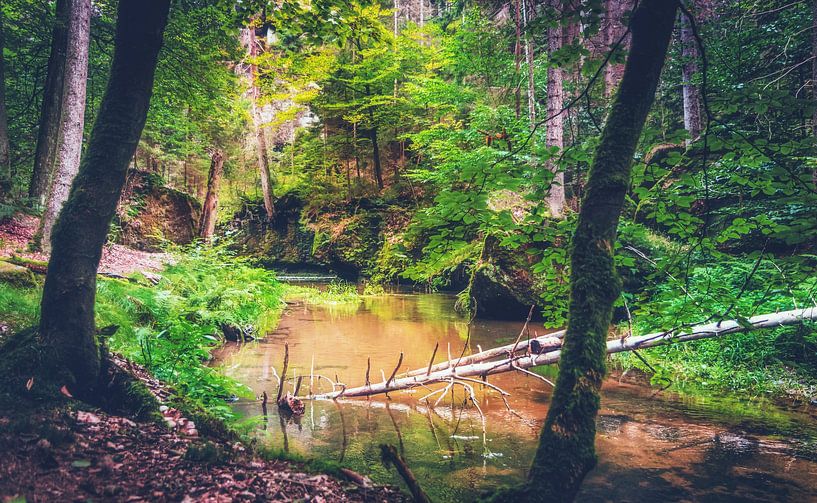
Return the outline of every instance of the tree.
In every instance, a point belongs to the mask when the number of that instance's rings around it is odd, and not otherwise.
[[[256,61],[258,54],[258,44],[256,39],[254,27],[249,27],[244,30],[243,37],[249,59],[247,71],[250,87],[250,97],[252,105],[252,117],[255,131],[258,166],[260,174],[265,211],[268,221],[274,217],[274,210],[272,196],[271,177],[263,117],[262,112],[260,87],[258,81],[258,68]]]
[[[2,192],[5,187],[6,181],[10,182],[10,158],[9,135],[5,90],[5,63],[4,59],[5,37],[5,33],[3,20],[4,16],[2,10],[0,10],[0,196],[3,196]],[[5,179],[8,175],[8,180]]]
[[[811,34],[812,63],[811,74],[811,84],[812,100],[817,102],[817,0],[813,0],[811,8],[812,19]],[[812,116],[812,134],[817,140],[817,107],[815,107]],[[812,171],[812,181],[817,187],[817,167]]]
[[[681,15],[681,21],[680,38],[683,62],[682,67],[682,80],[683,112],[684,124],[689,136],[687,145],[699,137],[703,129],[701,96],[699,86],[695,81],[698,70],[697,60],[699,59],[698,47],[690,23],[686,15]]]
[[[95,332],[94,307],[96,287],[96,273],[111,222],[126,179],[127,168],[137,146],[148,112],[158,55],[161,46],[168,13],[170,0],[119,0],[115,46],[109,81],[90,138],[86,152],[66,203],[53,229],[52,248],[41,304],[40,337],[56,356],[58,363],[72,378],[69,388],[80,398],[91,396],[100,380],[104,362]]]
[[[658,85],[678,7],[675,0],[642,0],[631,19],[632,43],[622,80],[595,154],[571,247],[570,299],[567,330],[562,351],[559,375],[526,488],[529,501],[572,501],[584,477],[595,464],[595,422],[600,403],[599,392],[605,372],[605,347],[614,303],[621,293],[621,280],[615,269],[613,253],[618,223],[630,181],[632,160]]]
[[[40,221],[37,235],[44,250],[49,251],[52,227],[68,196],[71,184],[79,169],[83,139],[85,119],[86,91],[90,35],[91,0],[69,0],[68,48],[65,69],[63,108],[63,122],[56,164],[47,196],[43,215]]]
[[[224,155],[222,151],[218,149],[213,149],[211,156],[211,164],[209,172],[207,190],[202,209],[199,227],[199,234],[203,239],[208,240],[212,238],[217,220],[218,196],[219,186],[223,172],[224,160]]]
[[[37,206],[42,204],[48,188],[49,179],[54,166],[62,115],[64,76],[65,64],[67,47],[69,0],[56,0],[56,16],[52,33],[51,48],[47,68],[47,74],[43,94],[34,162],[31,180],[29,187],[29,196]]]
[[[564,114],[562,109],[564,105],[563,72],[561,68],[551,60],[548,67],[547,82],[547,108],[546,112],[548,120],[546,135],[546,146],[552,149],[561,150],[564,145]],[[548,168],[554,175],[547,196],[547,202],[552,216],[558,218],[562,216],[565,200],[564,174],[555,158],[546,163]],[[547,33],[547,40],[548,52],[551,57],[561,49],[563,44],[563,27],[559,21],[555,26],[551,26]],[[561,5],[561,0],[549,0],[549,6],[557,13],[562,12]]]

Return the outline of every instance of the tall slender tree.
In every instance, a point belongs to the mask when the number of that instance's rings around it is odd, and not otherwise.
[[[523,491],[527,501],[573,501],[583,479],[596,462],[595,447],[596,417],[600,403],[599,393],[605,372],[606,341],[611,321],[613,304],[620,295],[621,282],[614,265],[614,248],[617,228],[626,193],[630,184],[632,160],[657,88],[679,5],[677,0],[641,0],[631,20],[632,44],[622,79],[592,164],[571,248],[570,298],[567,329],[562,350],[559,375],[533,464]],[[504,494],[506,500],[519,500],[519,493]]]
[[[69,389],[82,399],[90,397],[99,384],[105,361],[96,337],[94,309],[97,270],[110,225],[125,182],[128,166],[133,156],[146,120],[158,56],[167,19],[170,0],[119,0],[114,54],[109,80],[79,172],[74,181],[69,197],[54,227],[52,238],[52,253],[48,268],[41,304],[40,337],[53,351],[58,363],[69,376]]]
[[[36,148],[32,175],[29,187],[29,196],[38,207],[43,204],[51,174],[54,167],[62,115],[64,75],[68,34],[68,0],[56,0],[56,12],[52,36],[50,53],[47,66],[47,71],[42,100]]]
[[[214,232],[217,219],[218,197],[220,182],[223,174],[224,160],[224,153],[219,149],[214,149],[211,153],[211,162],[208,179],[207,190],[203,205],[199,226],[199,234],[203,239],[208,240],[212,238]]]
[[[682,13],[680,23],[680,40],[682,48],[682,77],[683,115],[685,128],[689,137],[687,145],[699,137],[703,129],[701,92],[696,80],[698,68],[699,51],[690,22],[685,14]]]
[[[547,75],[547,108],[546,113],[549,120],[546,127],[546,146],[555,147],[561,150],[564,145],[564,88],[563,84],[564,70],[550,60]],[[547,195],[547,202],[552,216],[558,218],[562,216],[565,203],[564,174],[554,157],[546,163],[548,168],[553,174],[553,179]],[[563,47],[564,32],[562,24],[557,21],[556,25],[550,27],[547,32],[547,40],[548,52],[551,57]],[[562,13],[562,0],[547,0],[552,13]]]
[[[262,189],[263,201],[267,219],[271,220],[274,215],[274,209],[272,195],[272,183],[269,162],[268,151],[261,104],[261,93],[258,78],[258,68],[255,60],[258,56],[258,44],[255,33],[255,28],[251,26],[244,30],[243,35],[244,42],[247,48],[247,53],[250,60],[247,66],[247,76],[250,87],[250,96],[252,107],[252,118],[254,126],[258,163]]]
[[[10,147],[7,110],[6,106],[5,85],[5,62],[4,58],[5,36],[3,13],[0,8],[0,186],[0,190],[6,189],[11,179],[10,168]],[[0,196],[5,195],[0,192]]]
[[[812,0],[811,11],[812,16],[811,39],[812,58],[811,79],[811,86],[812,100],[817,104],[817,0]],[[812,117],[812,134],[817,140],[817,106],[815,106]],[[812,175],[813,182],[817,187],[817,168],[815,168]]]
[[[85,120],[86,93],[89,55],[91,9],[91,0],[69,0],[68,48],[65,69],[63,108],[63,122],[55,167],[47,196],[43,215],[40,222],[37,234],[43,249],[49,252],[52,227],[68,196],[71,184],[79,169],[83,139]]]

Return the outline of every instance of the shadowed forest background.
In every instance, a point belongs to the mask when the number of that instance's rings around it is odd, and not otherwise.
[[[0,8],[0,383],[0,449],[15,459],[0,470],[0,495],[12,502],[94,498],[106,500],[293,499],[455,501],[682,500],[797,500],[814,490],[817,401],[817,276],[817,2],[806,0],[396,0],[392,1],[4,0]],[[656,437],[662,443],[625,468],[617,456]],[[354,404],[353,396],[369,397],[366,415]],[[651,428],[674,428],[659,439]]]

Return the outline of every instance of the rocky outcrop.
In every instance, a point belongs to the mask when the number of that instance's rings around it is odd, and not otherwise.
[[[531,271],[530,255],[522,251],[513,251],[500,247],[494,238],[486,241],[482,263],[474,273],[474,279],[471,289],[471,295],[474,300],[477,318],[516,320],[525,320],[532,304],[537,306],[533,312],[534,319],[540,319],[541,312],[540,288],[537,287],[537,279]]]
[[[330,270],[348,279],[354,280],[370,271],[383,241],[383,216],[361,200],[342,211],[325,210],[318,214],[310,214],[306,202],[296,194],[288,193],[275,200],[275,216],[271,222],[267,221],[259,205],[249,201],[233,222],[243,252],[256,258],[268,266],[286,270],[302,270],[307,269]]]
[[[117,211],[118,233],[115,237],[117,242],[136,249],[151,252],[160,251],[163,243],[188,244],[194,240],[201,209],[200,203],[190,195],[165,186],[158,175],[144,171],[134,170],[129,173],[127,182]]]

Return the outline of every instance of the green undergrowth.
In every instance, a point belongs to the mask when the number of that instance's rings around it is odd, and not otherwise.
[[[319,288],[307,286],[288,284],[284,286],[285,298],[289,301],[297,301],[312,305],[320,305],[327,306],[347,304],[352,305],[357,305],[362,302],[364,296],[359,293],[355,284],[337,281],[328,284],[323,289]]]
[[[271,271],[252,267],[244,260],[228,253],[224,247],[206,247],[194,246],[174,254],[174,262],[163,270],[158,284],[154,285],[137,273],[131,282],[100,278],[98,283],[96,313],[98,327],[117,326],[117,331],[106,340],[110,350],[146,367],[156,377],[176,389],[184,406],[190,411],[202,410],[212,417],[208,424],[233,417],[233,412],[224,400],[234,396],[251,397],[251,390],[222,374],[219,369],[209,366],[210,352],[222,344],[222,324],[229,324],[250,332],[264,334],[277,324],[283,305],[284,290]],[[0,318],[8,327],[7,332],[13,333],[37,324],[41,287],[25,288],[0,283]]]
[[[613,364],[621,369],[637,368],[651,374],[654,384],[680,383],[704,390],[729,390],[751,395],[800,398],[812,398],[817,395],[817,323],[808,322],[798,325],[733,334],[717,338],[668,345],[641,351],[641,355],[649,362],[649,366],[632,353],[621,353],[613,356]],[[734,320],[743,323],[753,316],[813,306],[817,284],[811,259],[799,257],[785,259],[723,256],[713,263],[691,267],[686,280],[682,283],[669,279],[635,302],[638,307],[633,309],[634,331],[640,334],[654,333],[707,321]]]

